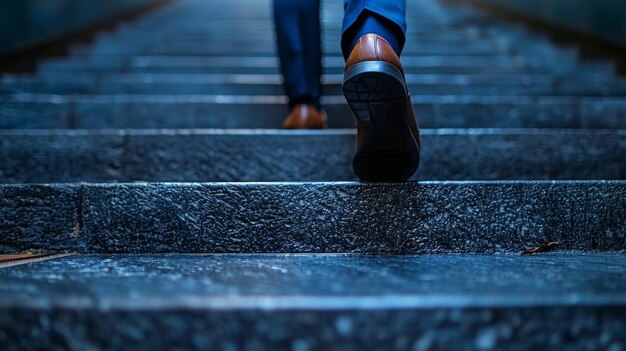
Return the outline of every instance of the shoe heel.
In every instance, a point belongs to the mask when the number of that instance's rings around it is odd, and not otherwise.
[[[358,63],[345,73],[343,88],[344,95],[357,120],[368,122],[368,127],[362,144],[357,151],[353,160],[353,168],[358,178],[364,181],[402,182],[411,178],[418,168],[420,160],[420,147],[412,133],[407,121],[407,114],[408,92],[403,74],[394,66],[385,62],[376,61]]]
[[[362,121],[370,121],[370,105],[376,103],[399,99],[407,99],[408,93],[404,76],[396,67],[386,62],[380,61],[366,61],[354,65],[344,74],[343,87],[343,93],[356,118]]]

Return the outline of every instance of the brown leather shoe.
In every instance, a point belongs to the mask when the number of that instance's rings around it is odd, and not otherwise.
[[[357,150],[353,160],[353,168],[358,178],[364,181],[405,181],[411,178],[418,168],[420,160],[420,143],[419,128],[413,110],[410,95],[407,89],[403,68],[398,57],[386,40],[375,34],[366,34],[359,39],[348,58],[346,64],[343,82],[343,92],[357,120]]]
[[[324,110],[318,110],[314,105],[304,104],[297,104],[292,110],[286,119],[283,125],[283,128],[288,129],[318,129],[327,128],[327,116]]]

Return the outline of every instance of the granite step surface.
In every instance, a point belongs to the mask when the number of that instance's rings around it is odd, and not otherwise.
[[[286,97],[280,96],[167,95],[101,95],[69,96],[38,94],[0,95],[0,129],[97,129],[118,128],[122,129],[169,128],[208,128],[231,129],[243,128],[280,129],[288,110]],[[414,109],[423,128],[564,128],[568,129],[589,128],[605,128],[626,129],[626,100],[621,98],[589,97],[475,96],[430,96],[412,95]],[[329,127],[334,128],[354,128],[355,121],[343,96],[326,96],[321,100],[329,116]]]
[[[228,56],[237,55],[246,57],[253,56],[275,57],[276,53],[274,46],[251,44],[249,49],[237,44],[225,44],[221,46],[210,45],[198,46],[185,46],[174,44],[165,44],[146,48],[126,46],[99,47],[81,46],[72,48],[70,52],[73,57],[90,56],[102,56],[106,57],[113,56],[147,55],[180,56],[198,55],[209,56]],[[407,55],[418,56],[429,56],[433,55],[446,56],[475,56],[479,57],[492,56],[510,56],[519,52],[512,49],[486,50],[463,45],[453,46],[433,47],[422,45],[408,45],[403,52]],[[578,54],[575,50],[558,50],[543,48],[543,49],[523,51],[524,55],[540,57],[544,56],[549,60],[556,61],[561,59],[567,62],[574,62]],[[333,45],[324,45],[325,53],[332,55],[340,55],[340,47]]]
[[[179,57],[147,56],[134,56],[127,59],[120,58],[115,60],[95,60],[72,58],[45,60],[38,65],[38,74],[43,75],[69,73],[88,73],[97,74],[120,73],[163,73],[198,74],[279,74],[278,60],[270,58],[244,58],[240,57],[220,58],[195,56]],[[476,60],[471,61],[464,65],[458,65],[454,63],[448,64],[442,56],[438,63],[436,56],[431,57],[411,57],[405,61],[404,69],[407,74],[514,74],[522,75],[531,74],[548,74],[554,76],[568,75],[613,77],[615,68],[611,64],[599,63],[589,63],[558,67],[534,64],[526,59],[527,64],[512,61],[504,65],[487,65],[491,60],[483,65]],[[324,74],[342,74],[344,70],[344,63],[331,57],[325,60],[324,69]]]
[[[203,60],[199,58],[193,62],[189,60],[183,61],[162,59],[152,61],[133,58],[128,60],[87,62],[83,60],[51,60],[42,62],[38,66],[39,75],[67,73],[88,73],[95,74],[128,73],[134,74],[141,73],[215,74],[279,74],[278,62],[271,64],[237,65],[231,61],[224,60],[222,65],[211,62],[216,60]],[[575,74],[579,76],[597,76],[614,77],[614,67],[609,64],[584,64],[574,65],[568,69],[562,68],[558,70],[548,66],[523,66],[519,65],[503,66],[464,67],[460,66],[436,66],[427,64],[422,66],[404,66],[405,73],[410,74],[496,74],[509,75],[550,74],[556,76],[567,74]],[[342,74],[344,70],[343,64],[339,65],[325,65],[323,74]]]
[[[208,253],[296,253],[300,252],[402,254],[427,253],[477,253],[518,252],[522,248],[557,242],[562,250],[605,251],[624,251],[626,247],[626,181],[523,181],[455,182],[447,181],[392,184],[368,184],[347,182],[309,183],[222,183],[20,184],[0,186],[0,253],[15,253],[25,251],[127,253],[203,252]]]
[[[165,33],[174,31],[183,33],[204,34],[208,34],[214,31],[226,31],[230,30],[241,31],[253,31],[257,30],[264,31],[269,31],[274,29],[274,24],[272,20],[266,19],[255,19],[237,20],[235,21],[225,18],[209,21],[204,20],[196,21],[186,21],[182,23],[178,21],[168,24],[159,22],[143,24],[139,23],[122,24],[118,26],[122,30],[129,30],[149,31],[155,34]],[[413,25],[407,28],[407,32],[412,33],[435,33],[449,30],[452,26],[444,24],[434,25],[413,23]],[[342,19],[320,19],[321,29],[325,31],[331,30],[340,31]]]
[[[140,78],[124,77],[118,80],[104,78],[96,80],[79,77],[68,77],[64,80],[27,77],[4,77],[0,79],[0,94],[32,93],[47,94],[190,94],[257,95],[282,95],[284,91],[279,76],[202,76],[190,79],[189,75],[177,75],[165,77],[152,77],[155,75],[146,75]],[[515,76],[508,80],[504,78],[492,77],[453,76],[440,79],[429,75],[421,76],[413,75],[414,79],[408,81],[408,87],[412,94],[421,95],[520,95],[543,96],[547,95],[560,96],[626,96],[626,83],[618,79],[578,80],[559,81],[537,77],[535,81],[527,76]],[[341,83],[330,76],[322,88],[324,95],[341,95]]]
[[[43,62],[36,75],[0,77],[0,129],[52,129],[0,131],[0,255],[28,252],[75,253],[70,256],[0,267],[0,349],[125,349],[324,350],[537,349],[626,349],[626,180],[626,86],[609,63],[581,63],[576,48],[557,47],[540,36],[462,7],[448,7],[429,0],[411,2],[404,62],[415,108],[423,128],[423,162],[415,182],[396,184],[352,183],[351,159],[354,151],[355,130],[278,131],[286,110],[273,37],[270,1],[236,0],[227,4],[200,0],[180,0],[98,37],[94,44],[74,47],[71,57]],[[323,1],[325,105],[334,128],[353,128],[354,122],[340,91],[343,62],[338,49],[342,1]],[[519,251],[557,241],[557,252],[521,257]]]
[[[275,44],[266,42],[248,42],[244,44],[235,42],[227,42],[213,43],[205,41],[201,42],[177,42],[165,43],[161,42],[141,44],[122,42],[108,44],[100,42],[88,46],[76,47],[70,51],[72,55],[130,55],[145,54],[174,56],[179,55],[202,55],[209,56],[218,54],[222,55],[226,54],[247,56],[252,55],[275,55]],[[416,42],[406,46],[403,53],[407,55],[494,55],[510,53],[510,51],[505,44],[491,45],[472,43],[462,45],[454,44],[440,44],[420,45]],[[340,54],[340,45],[336,42],[325,42],[322,46],[323,52],[330,54]]]
[[[159,36],[149,35],[145,37],[134,33],[117,31],[119,32],[104,32],[95,35],[93,44],[97,46],[104,45],[117,45],[128,46],[132,44],[139,45],[147,45],[174,44],[180,43],[201,45],[225,43],[233,43],[244,44],[248,43],[263,44],[273,46],[276,42],[276,37],[274,31],[254,31],[229,33],[224,31],[214,32],[204,37],[184,37],[177,40],[172,33],[168,35]],[[497,48],[512,44],[504,37],[490,31],[472,31],[468,30],[450,34],[443,33],[430,36],[421,36],[417,35],[410,39],[409,45],[439,45],[464,44],[490,48]],[[336,46],[340,46],[340,33],[332,31],[324,31],[321,38],[323,43]],[[542,37],[528,34],[526,39],[540,41]]]
[[[490,350],[507,349],[594,349],[617,350],[626,345],[624,314],[626,310],[626,256],[622,254],[556,252],[534,257],[460,255],[381,257],[351,255],[81,255],[0,269],[0,343],[7,350],[38,349],[66,349],[69,342],[76,349],[138,349],[181,348],[193,350],[221,349],[306,350],[399,350],[462,349]]]
[[[149,181],[186,182],[225,181],[319,181],[356,180],[351,167],[356,136],[354,130],[316,131],[250,130],[106,130],[0,131],[0,154],[3,161],[0,165],[0,183],[109,182]],[[554,179],[573,180],[596,179],[626,179],[626,132],[622,130],[548,130],[526,129],[436,129],[422,131],[422,163],[415,179],[424,180],[493,180]]]
[[[444,42],[448,41],[471,40],[485,39],[484,40],[507,38],[500,30],[495,30],[487,28],[478,28],[469,26],[464,28],[452,28],[445,31],[440,31],[432,33],[427,33],[416,31],[412,31],[409,26],[406,34],[407,40],[438,40]],[[262,29],[248,30],[236,28],[228,31],[223,29],[219,29],[208,32],[185,32],[185,40],[200,41],[223,38],[229,35],[236,40],[241,40],[237,38],[249,38],[250,41],[263,40],[267,40],[275,35],[273,29]],[[177,36],[177,32],[171,31],[163,31],[159,32],[125,27],[121,27],[111,32],[104,32],[100,34],[96,34],[94,41],[125,38],[124,39],[132,40],[176,41]],[[340,30],[322,30],[320,31],[322,40],[327,41],[336,41],[341,35]],[[535,38],[539,39],[543,37],[530,33],[526,33],[526,38]]]
[[[571,65],[561,61],[548,61],[540,57],[522,56],[487,56],[483,57],[471,56],[440,56],[432,55],[428,56],[402,56],[403,66],[410,69],[420,67],[439,68],[443,67],[456,68],[472,68],[478,73],[483,69],[490,67],[502,69],[506,68],[519,69],[523,68],[530,69],[552,69],[544,73],[558,74],[564,72],[571,72],[575,68],[579,68],[588,73],[592,73],[584,67],[600,68],[604,71],[613,66],[605,62],[585,63],[572,62]],[[69,57],[65,59],[56,59],[51,62],[66,62],[81,63],[87,65],[130,65],[144,67],[158,66],[183,67],[193,66],[198,67],[214,66],[222,68],[243,68],[247,67],[262,68],[278,68],[280,62],[276,57],[208,56],[177,56],[173,57],[163,56],[137,55],[136,56],[115,56]],[[345,63],[342,57],[337,55],[327,55],[322,58],[323,67],[343,68]]]
[[[64,82],[132,83],[141,82],[168,83],[177,83],[183,81],[197,84],[202,83],[209,85],[214,84],[266,84],[270,86],[282,82],[283,78],[278,73],[272,74],[244,74],[235,67],[231,67],[214,74],[188,73],[142,73],[124,72],[120,73],[106,72],[40,72],[35,76],[20,74],[6,74],[2,76],[2,82],[11,83],[29,82],[29,78],[35,78],[34,82],[42,81],[47,83]],[[439,73],[429,72],[424,68],[425,73],[418,74],[406,72],[406,80],[409,85],[468,85],[475,86],[492,85],[496,86],[521,85],[572,85],[584,82],[593,85],[612,82],[619,83],[626,82],[605,71],[581,71],[564,71],[553,73],[530,73],[522,74],[518,72],[502,73],[492,73],[477,71],[468,72],[464,74],[454,74],[450,72]],[[322,83],[326,85],[341,85],[343,78],[343,69],[335,74],[325,74],[321,76]],[[467,69],[469,67],[458,67]]]
[[[455,30],[433,33],[429,35],[417,33],[407,33],[406,49],[415,50],[422,46],[426,50],[428,46],[441,47],[449,47],[453,44],[459,45],[459,50],[465,47],[470,48],[481,48],[485,51],[492,50],[513,49],[524,52],[535,52],[540,49],[546,52],[557,53],[574,49],[564,45],[558,46],[551,43],[544,37],[527,31],[514,28],[482,28],[466,27],[461,30]],[[204,35],[195,32],[183,33],[176,41],[172,33],[165,33],[158,35],[146,33],[139,31],[119,31],[97,37],[92,47],[98,49],[119,49],[123,48],[130,49],[132,45],[147,48],[156,48],[162,45],[166,47],[179,48],[195,46],[228,45],[248,43],[254,47],[270,49],[275,46],[275,34],[270,30],[261,30],[247,31],[237,30],[231,31],[219,30],[208,32]],[[323,48],[334,50],[339,49],[340,31],[323,31],[322,36]]]

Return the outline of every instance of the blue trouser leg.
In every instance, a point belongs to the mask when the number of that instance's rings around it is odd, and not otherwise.
[[[312,103],[318,106],[321,92],[321,85],[320,80],[322,72],[321,60],[322,56],[321,45],[320,10],[320,0],[274,0],[274,18],[277,40],[277,46],[286,93],[290,101],[290,106],[300,103]]]
[[[345,59],[349,55],[352,48],[360,36],[369,33],[379,34],[389,42],[399,56],[405,43],[406,23],[405,15],[406,9],[406,0],[344,0],[344,7],[345,12],[343,22],[341,43],[342,49]]]

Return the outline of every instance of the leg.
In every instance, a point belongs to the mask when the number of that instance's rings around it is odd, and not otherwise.
[[[341,41],[342,51],[346,59],[359,38],[364,35],[370,33],[374,33],[380,35],[388,41],[399,57],[405,42],[406,24],[405,14],[406,10],[406,4],[405,0],[345,0],[344,5],[344,9],[345,13],[342,28],[342,36]]]
[[[403,0],[346,0],[345,5],[346,10],[342,38],[342,49],[346,58],[346,65],[343,83],[343,92],[357,120],[357,151],[353,160],[353,167],[357,176],[363,181],[405,181],[411,178],[419,167],[421,146],[419,132],[399,55],[405,40],[405,5]]]
[[[286,93],[289,99],[290,108],[303,103],[319,106],[319,102],[321,87],[320,80],[322,72],[321,61],[321,46],[320,17],[319,13],[320,5],[320,0],[274,0],[274,18],[278,51]]]
[[[320,105],[321,85],[320,80],[322,72],[321,60],[320,5],[320,0],[274,0],[274,17],[278,50],[284,82],[285,91],[289,99],[290,112],[283,126],[288,129],[312,129],[325,128],[327,124],[327,118]]]

